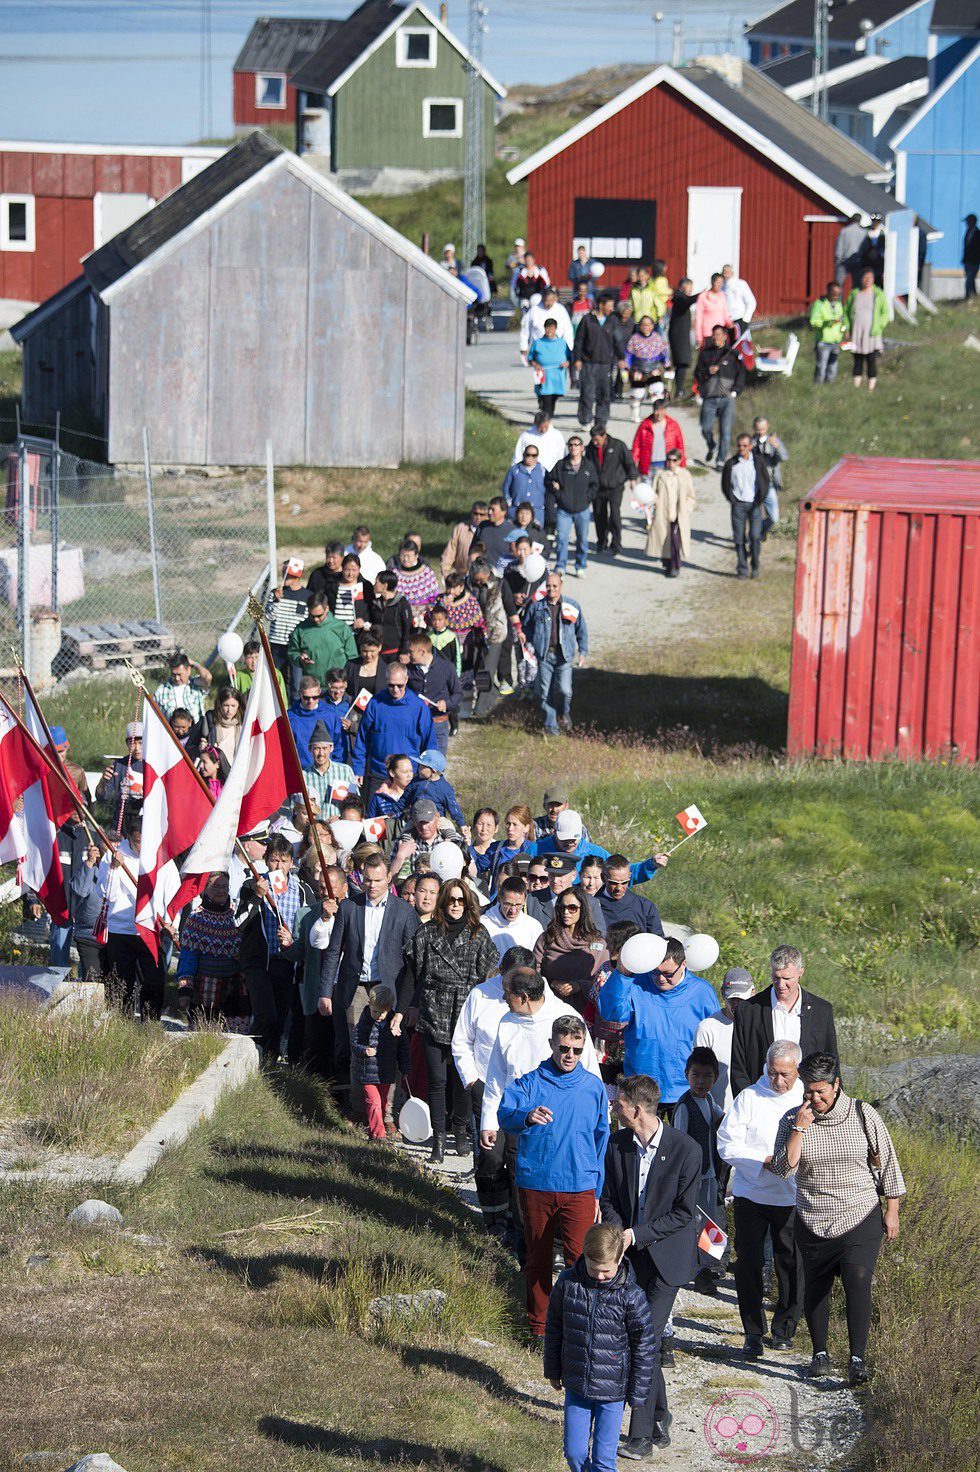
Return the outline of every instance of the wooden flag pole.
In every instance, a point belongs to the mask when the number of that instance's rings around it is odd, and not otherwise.
[[[0,701],[18,725],[35,751],[42,759],[53,776],[67,791],[80,817],[84,817],[106,846],[107,850],[113,854],[129,880],[135,886],[136,880],[124,859],[118,855],[117,845],[111,840],[82,799],[74,785],[62,772],[59,767],[38,742],[24,722],[0,692]]]
[[[267,662],[275,700],[295,758],[297,769],[301,772],[302,793],[313,843],[315,847],[329,898],[336,898],[325,860],[317,827],[305,781],[302,777],[301,765],[293,731],[288,719],[265,626],[263,609],[254,596],[250,595],[248,611],[256,626]]]
[[[215,806],[215,799],[194,762],[172,728],[164,713],[146,687],[144,675],[127,660],[126,665],[133,683],[141,691],[143,698],[157,716],[166,732],[212,806]],[[241,857],[248,867],[256,881],[262,878],[244,847],[240,839],[236,837],[235,843]],[[269,904],[281,924],[281,919],[275,897],[270,885]]]

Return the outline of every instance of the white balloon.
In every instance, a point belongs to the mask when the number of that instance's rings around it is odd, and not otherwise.
[[[593,279],[599,279],[605,274],[605,265],[599,261],[593,261],[590,267],[590,273]]]
[[[658,967],[666,955],[667,943],[663,937],[649,933],[642,933],[629,938],[622,947],[620,954],[621,967],[634,975],[642,975],[653,971]]]
[[[244,647],[243,642],[239,635],[233,631],[228,631],[219,638],[217,645],[218,654],[226,663],[235,664],[242,656]]]
[[[547,570],[547,564],[545,559],[541,554],[532,552],[525,559],[521,565],[522,574],[528,583],[534,583],[544,576]]]
[[[715,964],[719,958],[720,950],[718,942],[710,935],[703,933],[695,933],[684,944],[687,967],[695,973],[699,973]]]
[[[432,1133],[431,1118],[428,1103],[413,1096],[408,1099],[402,1107],[399,1116],[399,1128],[403,1137],[411,1143],[422,1144],[430,1138]]]
[[[350,852],[363,835],[363,823],[352,820],[334,819],[330,821],[331,831],[340,849],[345,853]]]
[[[442,880],[457,879],[461,877],[465,864],[464,855],[458,845],[450,841],[443,841],[433,846],[429,856],[429,869]]]
[[[655,500],[655,495],[652,485],[646,481],[640,481],[634,486],[633,493],[634,500],[641,506],[649,506],[653,504]]]

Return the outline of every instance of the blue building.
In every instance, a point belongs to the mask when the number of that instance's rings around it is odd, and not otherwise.
[[[895,158],[895,194],[899,201],[910,200],[943,237],[930,242],[928,260],[931,271],[928,293],[935,298],[960,297],[963,287],[961,257],[965,215],[980,212],[980,24],[976,5],[963,0],[935,0],[930,92],[908,120],[890,139]]]
[[[825,66],[833,68],[859,55],[881,55],[890,60],[906,56],[924,56],[928,54],[932,0],[849,0],[835,6],[829,24],[829,53]],[[788,0],[746,28],[750,62],[758,66],[782,56],[795,55],[813,49],[814,8],[812,0]]]

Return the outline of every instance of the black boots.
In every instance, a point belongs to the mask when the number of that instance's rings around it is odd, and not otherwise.
[[[472,1142],[470,1132],[466,1127],[454,1130],[454,1142],[455,1152],[457,1156],[467,1156],[471,1153],[472,1147]]]
[[[432,1139],[432,1146],[429,1158],[429,1163],[438,1164],[444,1161],[446,1145],[446,1133],[434,1133]]]

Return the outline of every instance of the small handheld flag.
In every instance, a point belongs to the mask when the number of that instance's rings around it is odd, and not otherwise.
[[[755,366],[755,353],[750,329],[747,326],[737,339],[734,345],[735,350],[747,371],[752,371]]]
[[[285,893],[288,887],[288,875],[280,869],[270,871],[268,876],[271,889],[276,896],[281,896]]]
[[[699,1236],[698,1245],[699,1249],[713,1258],[722,1259],[728,1244],[728,1235],[698,1207],[699,1214],[703,1220],[703,1226]]]
[[[681,827],[686,837],[691,837],[707,825],[707,821],[696,805],[691,805],[676,815],[677,820]]]
[[[330,801],[337,804],[344,802],[350,795],[354,789],[352,785],[344,782],[333,785],[330,790]]]
[[[378,843],[382,842],[386,835],[386,821],[384,817],[377,817],[364,820],[363,825],[364,836],[366,840]]]
[[[348,709],[344,718],[347,719],[355,711],[362,713],[365,711],[372,698],[371,692],[366,689],[362,688]]]

